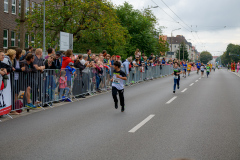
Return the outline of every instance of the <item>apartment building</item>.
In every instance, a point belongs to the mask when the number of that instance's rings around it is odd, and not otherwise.
[[[30,12],[30,8],[34,8],[37,5],[42,5],[39,3],[43,1],[44,0],[0,0],[0,39],[1,37],[0,44],[0,50],[7,50],[7,49],[12,47],[16,47],[20,46],[20,35],[16,30],[17,24],[16,19],[20,17],[19,16],[21,12],[21,3],[23,3],[25,1],[25,10],[26,14],[29,14]],[[34,43],[34,37],[31,37],[27,34],[25,34],[25,48],[28,48],[31,41],[32,42]]]

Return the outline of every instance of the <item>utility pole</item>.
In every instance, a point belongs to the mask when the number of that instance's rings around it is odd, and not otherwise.
[[[25,0],[21,0],[21,7],[20,22],[20,48],[23,49],[25,48],[25,32],[24,28],[25,18]]]
[[[45,43],[45,0],[44,0],[44,4],[43,13],[43,54],[46,54]]]

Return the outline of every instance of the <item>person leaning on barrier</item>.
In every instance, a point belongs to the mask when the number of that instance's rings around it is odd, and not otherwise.
[[[54,57],[54,62],[56,66],[56,69],[61,69],[61,64],[60,60],[61,56],[61,52],[57,51],[56,54],[55,59]]]
[[[27,87],[25,91],[25,99],[23,99],[27,101],[26,107],[27,106],[29,108],[36,108],[36,106],[35,106],[31,103],[31,98],[30,100],[31,94],[31,90],[33,94],[33,92],[37,92],[36,90],[36,86],[35,79],[31,78],[30,75],[32,73],[36,73],[37,71],[37,70],[34,66],[33,61],[34,63],[34,57],[30,52],[26,57],[26,59],[22,61],[21,62],[21,69],[26,75],[24,80],[23,80],[26,85],[25,86]],[[33,101],[34,103],[36,100],[36,96],[32,96],[33,98],[32,102]]]
[[[20,82],[20,72],[22,72],[22,70],[20,64],[20,59],[22,55],[22,49],[18,48],[16,50],[16,56],[14,60],[13,61],[13,68],[15,69],[14,74],[14,81],[11,81],[15,83],[13,83],[14,91],[15,94],[14,99],[15,106],[16,108],[16,104],[18,100],[18,96],[20,91],[22,88],[22,82]],[[13,112],[15,111],[11,112],[11,114],[18,115],[19,113],[17,111]]]
[[[44,59],[42,57],[42,49],[38,48],[39,49],[36,49],[35,53],[34,60],[33,64],[36,69],[37,70],[43,72],[45,68],[44,61]]]
[[[54,56],[52,55],[51,54],[45,62],[45,69],[57,69],[54,61]]]

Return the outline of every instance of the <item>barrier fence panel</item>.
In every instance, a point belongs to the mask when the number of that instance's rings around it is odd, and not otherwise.
[[[12,110],[15,110],[19,112],[26,107],[27,103],[31,103],[35,105],[44,109],[43,106],[51,106],[53,102],[66,101],[72,101],[72,98],[77,98],[83,95],[96,93],[98,91],[107,91],[111,89],[111,79],[113,75],[113,67],[111,68],[103,67],[102,69],[96,68],[86,68],[81,71],[78,68],[73,71],[68,69],[56,70],[58,69],[47,69],[43,72],[39,72],[39,71],[35,73],[31,72],[15,72],[11,73],[11,87],[15,89],[11,92],[12,100]],[[145,66],[135,67],[131,68],[129,73],[128,78],[125,83],[127,85],[142,82],[140,81],[150,80],[154,78],[158,78],[162,76],[169,75],[173,72],[173,65],[165,65],[163,66]],[[126,68],[121,68],[126,74],[127,74]]]

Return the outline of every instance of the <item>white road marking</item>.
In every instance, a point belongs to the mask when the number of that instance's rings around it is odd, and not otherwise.
[[[188,86],[193,86],[195,84],[193,83]]]
[[[200,77],[199,79],[201,79]]]
[[[181,90],[182,93],[186,91],[187,89],[186,87],[182,92]]]
[[[149,115],[149,116],[137,125],[128,132],[133,133],[135,132],[145,124],[155,116],[156,115]]]
[[[194,81],[197,82],[198,82],[198,80]]]
[[[169,104],[177,98],[177,96],[174,96],[173,98],[169,100],[166,104]]]

